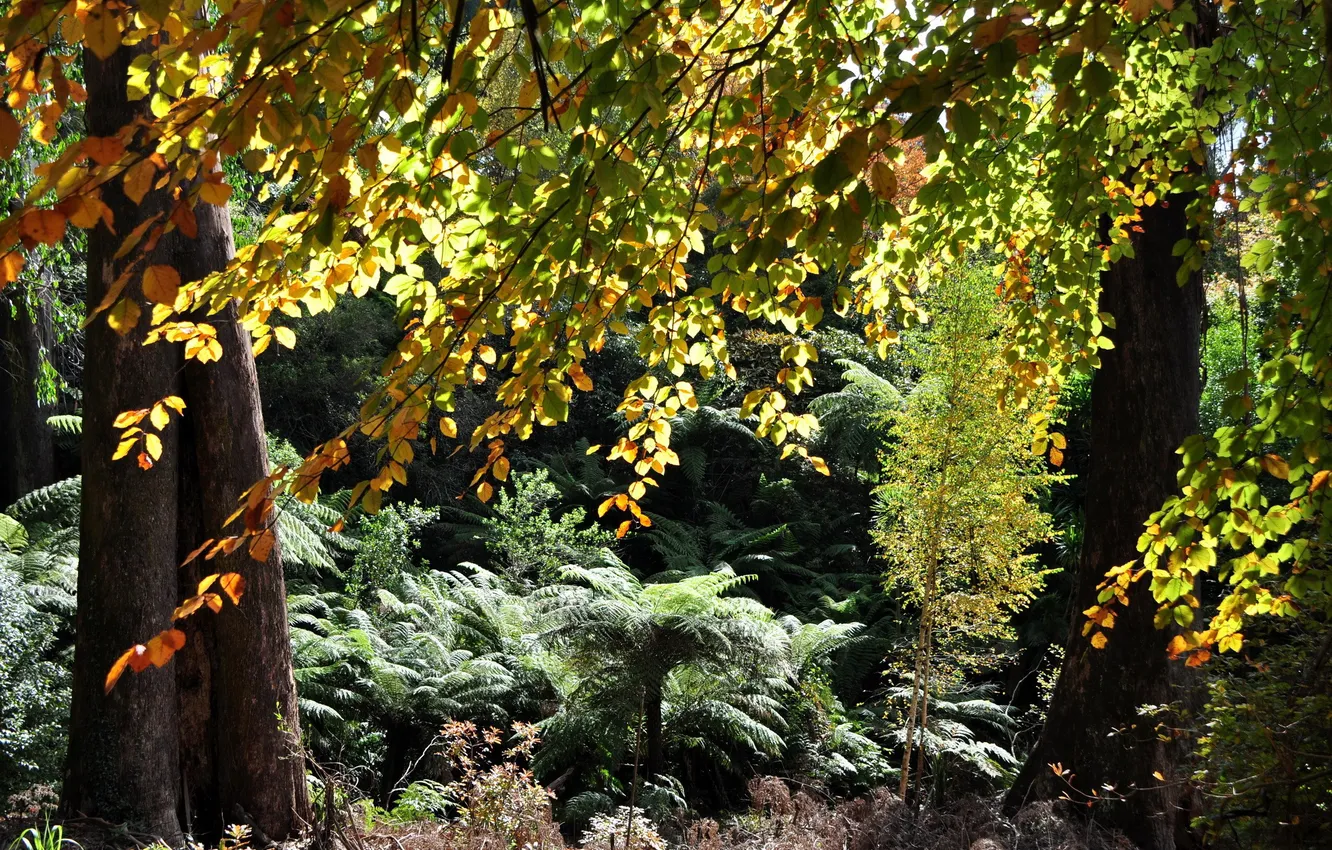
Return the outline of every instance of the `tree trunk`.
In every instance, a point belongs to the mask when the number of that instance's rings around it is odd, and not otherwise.
[[[42,342],[42,321],[45,303],[39,296],[34,305],[24,304],[23,289],[16,284],[6,292],[7,298],[0,298],[0,433],[6,434],[7,450],[0,454],[0,511],[25,494],[54,481],[54,459],[52,433],[38,399]]]
[[[83,477],[76,639],[67,774],[63,791],[65,812],[97,817],[159,836],[176,845],[182,832],[176,810],[180,781],[175,677],[168,671],[150,670],[104,695],[104,680],[113,662],[126,649],[166,628],[177,599],[177,429],[166,429],[161,458],[148,470],[139,469],[133,459],[112,460],[120,432],[111,424],[119,412],[147,406],[178,391],[180,350],[166,345],[144,346],[142,326],[122,338],[101,318],[88,326],[85,335]],[[103,200],[114,214],[115,235],[102,223],[89,235],[87,305],[94,309],[129,260],[114,260],[122,235],[144,218],[162,209],[166,193],[154,191],[138,206],[125,197],[118,182],[104,187]],[[125,91],[128,67],[136,51],[123,47],[104,62],[85,50],[84,67],[89,135],[109,136],[147,111],[147,101],[128,102]],[[134,283],[128,291],[147,310]]]
[[[257,845],[293,836],[309,819],[280,551],[275,544],[264,562],[253,561],[244,550],[178,571],[183,555],[210,537],[220,536],[242,493],[268,474],[268,462],[255,368],[248,338],[231,305],[216,315],[191,317],[214,326],[224,354],[217,364],[182,363],[179,347],[164,343],[142,346],[142,330],[119,338],[100,317],[89,325],[85,379],[84,512],[75,687],[67,808],[115,821],[128,819],[170,840],[180,835],[180,814],[191,831],[217,832],[231,822],[253,826]],[[236,571],[246,578],[242,604],[215,617],[204,611],[182,624],[188,638],[174,671],[151,671],[124,679],[108,699],[102,696],[103,679],[118,653],[168,627],[175,603],[193,593],[203,572]],[[223,267],[234,254],[227,208],[201,204],[195,210],[198,232],[191,240],[178,231],[163,236],[150,261],[173,266],[187,284]],[[165,429],[163,456],[149,472],[140,471],[131,459],[111,462],[118,435],[110,423],[121,410],[146,407],[172,393],[185,397],[187,412]],[[105,63],[87,55],[90,135],[113,135],[148,103],[125,102],[126,71],[133,52],[124,47]],[[96,305],[119,270],[111,260],[119,241],[100,226],[90,247],[89,308]],[[155,193],[136,206],[111,187],[105,192],[119,233],[127,233],[163,206],[165,193]],[[134,761],[141,751],[157,753],[151,766]],[[137,784],[126,784],[114,777],[133,771]],[[146,747],[144,729],[154,730],[152,745]]]
[[[298,712],[280,547],[275,544],[263,563],[252,559],[243,548],[216,560],[213,570],[238,572],[246,578],[245,594],[238,610],[225,610],[212,626],[213,691],[216,731],[218,793],[226,818],[254,825],[274,840],[292,836],[309,820],[310,812],[300,740]],[[268,461],[257,379],[248,333],[238,324],[234,305],[206,320],[215,327],[225,355],[216,364],[187,363],[185,375],[189,419],[193,430],[202,522],[195,545],[217,534],[245,491],[268,474]],[[225,208],[197,209],[201,241],[208,217],[225,227],[226,261],[231,255],[231,231]]]
[[[644,698],[644,721],[646,736],[646,779],[653,780],[665,772],[663,704],[663,687],[660,681],[649,686]]]
[[[1186,776],[1180,764],[1188,745],[1170,730],[1170,716],[1139,716],[1139,707],[1188,700],[1191,678],[1182,664],[1168,661],[1166,647],[1171,635],[1154,627],[1155,606],[1146,580],[1133,584],[1130,605],[1119,613],[1107,647],[1097,651],[1082,634],[1083,611],[1096,603],[1097,586],[1110,568],[1137,559],[1136,542],[1149,515],[1176,493],[1177,447],[1198,429],[1198,407],[1201,390],[1199,348],[1203,298],[1201,276],[1194,273],[1182,287],[1176,284],[1177,259],[1171,256],[1174,243],[1188,236],[1185,195],[1142,210],[1143,233],[1134,234],[1135,259],[1121,259],[1104,275],[1100,309],[1115,316],[1114,349],[1105,353],[1092,387],[1091,463],[1087,478],[1085,538],[1074,592],[1072,625],[1065,658],[1042,735],[1005,801],[1010,811],[1029,801],[1058,799],[1066,792],[1075,800],[1123,795],[1121,802],[1096,802],[1095,817],[1112,822],[1145,850],[1168,850],[1175,847],[1177,827],[1187,827]],[[1073,772],[1067,781],[1055,775],[1051,764]],[[1109,794],[1101,787],[1108,782],[1116,788]]]

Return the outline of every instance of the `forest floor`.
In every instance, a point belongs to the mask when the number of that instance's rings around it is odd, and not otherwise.
[[[659,830],[669,839],[660,844],[635,841],[631,850],[659,850],[666,846],[691,850],[1134,850],[1134,846],[1125,836],[1071,813],[1063,803],[1033,803],[1010,818],[1002,815],[998,800],[970,797],[942,807],[914,810],[885,788],[852,800],[827,805],[802,792],[792,794],[780,780],[758,780],[754,812],[718,821],[706,819]],[[515,846],[492,834],[461,834],[456,824],[429,822],[392,827],[380,827],[349,845],[348,850],[488,850],[493,847]],[[515,843],[522,848],[565,848],[566,842],[558,836],[558,825],[551,824],[552,831]],[[584,850],[624,850],[623,836],[613,842],[604,837],[584,837],[583,842],[566,844]]]

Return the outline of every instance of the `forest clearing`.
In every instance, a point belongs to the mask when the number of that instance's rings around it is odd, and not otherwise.
[[[118,0],[0,0],[0,188],[0,844],[13,850],[296,850],[943,850],[1177,850],[1332,847],[1332,592],[1324,542],[1332,464],[1332,0]]]

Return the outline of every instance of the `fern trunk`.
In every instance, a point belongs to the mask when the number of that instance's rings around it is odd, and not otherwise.
[[[1201,391],[1199,349],[1203,294],[1200,274],[1191,275],[1182,286],[1175,282],[1179,261],[1171,255],[1175,242],[1189,235],[1185,211],[1189,198],[1172,195],[1168,204],[1143,208],[1142,232],[1134,235],[1135,258],[1122,258],[1104,275],[1100,309],[1115,316],[1114,349],[1106,352],[1092,387],[1091,465],[1087,476],[1086,531],[1074,592],[1072,623],[1065,658],[1041,737],[1005,800],[1010,811],[1029,801],[1058,799],[1066,793],[1078,800],[1124,795],[1121,802],[1096,802],[1093,816],[1119,827],[1144,850],[1172,850],[1188,826],[1187,775],[1180,762],[1187,748],[1169,727],[1170,717],[1139,716],[1138,708],[1190,698],[1190,682],[1182,663],[1168,661],[1166,647],[1171,635],[1154,627],[1155,607],[1147,580],[1135,583],[1130,590],[1131,603],[1118,617],[1107,648],[1096,650],[1082,633],[1083,611],[1096,603],[1097,586],[1110,568],[1137,559],[1136,543],[1150,514],[1176,492],[1177,446],[1198,429],[1198,408]],[[1056,776],[1051,764],[1073,772],[1069,780]],[[1114,785],[1116,791],[1108,796],[1102,784]]]

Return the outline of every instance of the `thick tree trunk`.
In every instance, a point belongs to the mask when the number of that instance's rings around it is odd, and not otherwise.
[[[27,493],[54,481],[54,459],[52,433],[38,398],[38,386],[42,344],[41,333],[43,301],[39,298],[36,309],[38,315],[33,316],[17,284],[0,297],[0,432],[6,435],[6,451],[0,454],[0,511]]]
[[[84,380],[83,483],[76,639],[67,776],[64,785],[64,808],[68,813],[94,816],[176,841],[182,834],[176,808],[180,779],[175,678],[169,671],[150,670],[104,695],[105,676],[120,652],[166,628],[177,600],[177,430],[163,433],[163,455],[149,470],[140,470],[133,459],[112,460],[120,432],[111,424],[120,411],[144,407],[179,390],[180,350],[166,345],[144,346],[142,328],[121,337],[102,319],[87,327]],[[86,51],[84,65],[89,135],[110,136],[147,110],[147,101],[132,103],[126,100],[127,71],[135,52],[124,47],[104,62]],[[100,224],[89,237],[87,303],[91,312],[129,260],[114,260],[121,238]],[[103,199],[113,213],[117,235],[129,232],[137,222],[161,209],[165,193],[151,193],[140,206],[130,202],[116,184],[105,187]],[[138,298],[137,282],[128,291]]]
[[[264,563],[254,560],[243,549],[217,560],[215,570],[240,572],[247,580],[241,607],[224,612],[212,626],[213,692],[216,731],[218,793],[226,819],[252,824],[274,840],[292,836],[309,821],[310,813],[300,741],[299,722],[280,548],[275,544]],[[195,447],[202,522],[200,537],[215,536],[235,509],[242,494],[269,472],[256,373],[248,333],[238,325],[234,306],[210,318],[225,353],[218,364],[187,364],[185,380]],[[200,237],[204,237],[205,210],[198,210]],[[231,248],[230,225],[226,221],[226,245]],[[226,211],[213,207],[224,221]]]
[[[179,347],[164,343],[143,347],[141,331],[121,339],[100,318],[88,327],[85,385],[84,506],[75,689],[67,808],[115,821],[127,820],[171,840],[180,834],[180,815],[191,831],[214,832],[233,822],[255,827],[257,844],[293,836],[309,820],[281,559],[275,545],[264,562],[253,561],[245,551],[177,571],[183,555],[209,537],[218,537],[243,492],[269,472],[265,438],[250,339],[230,306],[218,315],[193,317],[214,327],[225,354],[217,364],[182,363]],[[123,680],[109,698],[101,695],[105,675],[119,652],[167,627],[176,602],[193,594],[202,571],[236,571],[247,579],[242,604],[215,617],[205,611],[182,624],[188,637],[174,671],[152,671]],[[196,209],[198,235],[191,239],[176,231],[161,238],[150,262],[171,265],[187,283],[224,266],[234,253],[227,209],[201,203]],[[150,471],[140,471],[131,459],[111,462],[118,434],[110,425],[118,411],[145,407],[173,393],[185,397],[187,412],[165,429],[163,456]],[[87,56],[89,133],[112,136],[146,103],[126,104],[124,93],[130,50],[122,48],[106,64]],[[120,269],[112,261],[119,240],[100,227],[90,248],[89,308],[97,304]],[[106,190],[118,233],[126,233],[162,207],[162,194],[150,195],[141,206],[128,203],[118,189]]]
[[[1137,559],[1136,543],[1150,514],[1177,491],[1178,445],[1197,430],[1200,390],[1199,342],[1203,293],[1199,274],[1178,286],[1172,246],[1187,235],[1186,197],[1172,196],[1169,202],[1143,209],[1142,233],[1134,235],[1136,258],[1120,260],[1104,275],[1100,309],[1115,316],[1114,349],[1106,352],[1092,387],[1091,465],[1087,478],[1086,529],[1073,603],[1073,622],[1064,660],[1042,736],[1005,801],[1011,810],[1028,801],[1057,799],[1065,793],[1076,800],[1123,795],[1121,802],[1095,802],[1094,817],[1114,823],[1145,850],[1168,850],[1177,846],[1177,829],[1187,825],[1186,777],[1180,763],[1187,746],[1172,733],[1169,716],[1141,716],[1138,708],[1189,700],[1190,678],[1182,663],[1168,661],[1166,647],[1171,635],[1154,627],[1155,606],[1146,580],[1133,585],[1130,605],[1119,614],[1107,647],[1097,651],[1082,634],[1083,611],[1096,603],[1097,586],[1110,568]],[[1051,764],[1073,773],[1067,779],[1056,776]],[[1102,784],[1115,786],[1108,795]]]

